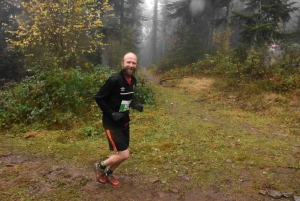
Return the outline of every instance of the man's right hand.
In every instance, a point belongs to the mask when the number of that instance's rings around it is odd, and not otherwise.
[[[111,115],[112,118],[116,121],[118,121],[124,117],[124,114],[117,112],[113,112]]]

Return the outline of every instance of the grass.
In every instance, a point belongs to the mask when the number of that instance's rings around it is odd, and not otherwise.
[[[180,176],[187,175],[190,181],[181,185],[179,194],[183,195],[185,191],[196,187],[206,192],[219,191],[247,196],[252,193],[256,194],[261,189],[275,189],[279,191],[291,191],[299,195],[300,183],[300,149],[300,140],[297,128],[291,131],[288,119],[292,120],[299,115],[299,107],[295,110],[289,110],[287,105],[277,105],[273,102],[267,109],[255,110],[247,110],[241,109],[241,100],[236,101],[228,96],[236,95],[240,92],[225,92],[222,83],[215,83],[203,89],[189,91],[189,84],[195,85],[194,79],[179,88],[165,87],[153,84],[156,100],[156,106],[146,105],[143,113],[131,110],[131,157],[118,170],[125,175],[136,171],[146,179],[156,175],[164,185],[162,190],[167,191],[174,186],[174,181],[181,181]],[[89,168],[92,162],[107,157],[110,153],[107,147],[107,140],[104,132],[98,122],[90,122],[89,125],[80,126],[76,129],[69,131],[59,131],[41,130],[33,137],[24,140],[23,134],[13,135],[0,135],[0,155],[9,152],[25,155],[36,155],[52,158],[56,164],[71,164],[78,167]],[[76,190],[90,181],[89,177],[76,181],[70,182],[60,178],[56,178],[53,185],[56,189],[52,199],[61,200],[83,198]],[[30,182],[10,188],[8,192],[12,194],[18,193],[17,198],[25,195]],[[81,133],[82,127],[96,125],[99,136],[88,137]],[[17,178],[13,171],[5,175],[0,172],[2,180],[9,181]],[[248,100],[243,100],[244,104],[251,105],[256,96]],[[196,101],[204,97],[210,97],[217,94],[214,98]],[[67,191],[59,190],[61,186],[71,189]],[[0,199],[5,200],[6,196],[0,193]],[[21,172],[27,167],[19,167]],[[269,103],[272,96],[267,96]]]

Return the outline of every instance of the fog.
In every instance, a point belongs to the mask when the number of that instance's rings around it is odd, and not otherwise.
[[[294,12],[290,14],[291,18],[290,22],[288,23],[287,24],[287,29],[289,30],[293,30],[297,23],[299,18],[300,13],[299,9],[297,12]],[[300,0],[290,0],[287,2],[291,3],[292,2],[296,2],[293,6],[293,7],[297,7],[300,8]]]
[[[191,2],[189,6],[189,9],[192,15],[194,16],[199,13],[200,13],[204,10],[205,6],[205,0],[191,0]]]
[[[143,27],[144,25],[143,31],[144,35],[143,38],[143,42],[139,45],[140,51],[140,55],[139,53],[140,61],[140,65],[145,67],[149,65],[152,61],[151,62],[152,55],[151,44],[152,22],[153,8],[154,0],[144,0],[144,9],[143,13],[149,20],[144,22]],[[206,5],[205,2],[208,0],[190,0],[189,11],[193,17],[200,13],[204,10]],[[290,13],[291,19],[286,25],[286,30],[294,30],[298,22],[300,11],[296,11],[298,12]],[[171,3],[177,1],[181,1],[179,0],[158,0],[158,10],[159,26],[162,20],[162,8],[165,2]],[[244,8],[244,2],[240,0],[233,0],[233,5],[232,9],[240,11]],[[300,7],[300,0],[288,0],[288,3],[295,2],[294,7]],[[159,27],[158,37],[158,45],[162,42],[160,39],[162,37],[160,32],[162,31],[162,27]],[[157,58],[161,58],[162,56],[160,53]],[[189,0],[180,0],[182,1],[187,1]],[[226,13],[220,14],[222,15]],[[171,25],[171,19],[170,22]]]

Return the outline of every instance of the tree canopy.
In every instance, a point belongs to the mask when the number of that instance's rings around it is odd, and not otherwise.
[[[284,41],[290,38],[292,33],[288,33],[285,29],[285,23],[291,20],[290,13],[299,9],[291,6],[296,2],[288,3],[286,1],[278,0],[250,0],[246,5],[246,9],[242,12],[232,11],[233,15],[231,19],[232,24],[240,24],[242,29],[240,33],[241,38],[244,43],[251,45],[263,45],[269,43],[277,43],[281,41]]]
[[[25,2],[22,3],[23,9],[22,14],[12,21],[19,26],[16,30],[7,30],[12,36],[7,40],[12,46],[20,49],[25,55],[30,63],[34,63],[41,68],[45,67],[47,62],[51,62],[52,64],[67,67],[72,66],[72,62],[79,56],[84,53],[91,53],[96,51],[99,45],[102,45],[103,34],[97,30],[103,25],[101,17],[105,11],[109,9],[108,2],[96,3],[92,0],[68,1],[64,0],[52,1],[42,1],[32,0],[27,3]]]

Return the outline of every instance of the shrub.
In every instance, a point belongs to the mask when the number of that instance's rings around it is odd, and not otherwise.
[[[147,83],[145,79],[140,77],[137,77],[137,87],[135,93],[136,98],[143,103],[151,105],[154,104],[154,95],[152,89]]]
[[[78,130],[79,133],[83,133],[84,136],[90,138],[88,137],[93,137],[100,136],[101,133],[95,128],[92,126],[90,125],[86,127]]]
[[[27,125],[37,122],[43,122],[45,127],[50,127],[55,125],[59,127],[69,127],[75,116],[79,116],[84,115],[87,110],[89,110],[89,106],[94,99],[94,95],[98,88],[103,84],[104,80],[111,73],[109,69],[100,67],[97,67],[88,71],[84,71],[79,68],[67,70],[56,68],[35,76],[28,77],[18,84],[8,85],[0,92],[1,128],[8,128],[13,124],[23,123]]]
[[[194,64],[193,63],[194,68],[203,73],[213,75],[221,76],[227,80],[230,85],[235,84],[237,87],[240,83],[243,84],[256,83],[256,86],[261,89],[274,92],[285,92],[297,89],[299,89],[300,85],[299,81],[300,79],[300,51],[296,48],[292,47],[299,47],[294,45],[288,49],[283,58],[276,63],[266,66],[264,59],[264,52],[257,50],[252,50],[246,54],[248,56],[238,59],[234,51],[230,54],[225,56],[218,52],[214,55],[206,55],[206,59],[200,60]]]
[[[55,68],[49,71],[43,72],[36,76],[28,77],[21,82],[6,85],[4,89],[0,91],[0,121],[2,129],[9,129],[15,124],[25,124],[23,125],[39,124],[46,128],[59,128],[68,129],[78,122],[86,120],[91,118],[91,113],[92,107],[96,105],[94,100],[94,96],[99,89],[104,83],[108,77],[112,75],[115,71],[99,66],[83,70],[80,68],[66,70],[66,69]],[[151,89],[146,84],[143,80],[138,85],[137,97],[143,102],[150,104],[154,102]]]

